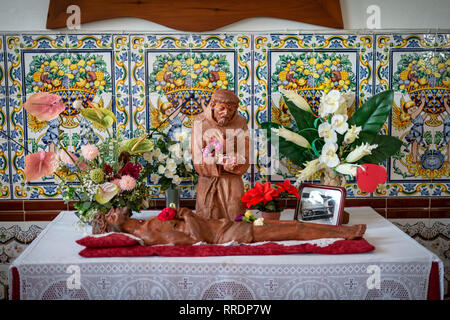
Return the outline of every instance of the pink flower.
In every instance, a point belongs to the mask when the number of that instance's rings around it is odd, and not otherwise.
[[[119,192],[119,194],[122,190],[120,186],[120,183],[121,179],[115,179],[111,181],[110,182],[114,184],[120,189]]]
[[[26,181],[31,181],[40,179],[44,176],[48,176],[53,174],[56,170],[58,166],[58,162],[56,153],[50,152],[46,152],[41,150],[39,152],[27,155],[25,158],[25,168],[24,173]]]
[[[119,181],[119,188],[125,191],[130,191],[134,189],[136,185],[136,180],[132,177],[128,175],[123,175]]]
[[[62,150],[59,153],[59,158],[64,164],[69,165],[76,166],[77,163],[81,171],[82,170],[87,170],[88,168],[88,166],[86,162],[80,162],[78,157],[71,152],[69,150],[66,154],[66,152]],[[67,154],[68,152],[70,155],[70,156]],[[74,162],[75,160],[75,164]]]
[[[56,119],[59,115],[61,113],[65,110],[65,106],[63,102],[61,102],[61,97],[58,95],[45,92],[38,92],[29,97],[26,101],[24,105],[24,109],[39,120],[42,121],[48,121]]]
[[[93,145],[89,144],[88,144],[81,147],[81,151],[83,156],[86,160],[92,160],[96,158],[99,154],[99,151],[97,147]]]
[[[59,157],[60,159],[64,164],[71,165],[75,166],[74,160],[77,164],[78,162],[78,157],[71,152],[69,150],[66,154],[66,152],[62,150],[59,153]]]

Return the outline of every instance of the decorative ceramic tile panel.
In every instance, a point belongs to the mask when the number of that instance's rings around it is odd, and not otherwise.
[[[383,164],[388,172],[388,181],[371,194],[361,193],[353,180],[347,184],[347,197],[449,196],[450,110],[448,103],[448,90],[450,83],[450,34],[402,34],[382,33],[364,34],[343,32],[318,34],[282,33],[158,34],[154,33],[126,34],[101,33],[95,34],[6,34],[0,36],[0,130],[25,145],[29,152],[55,149],[58,144],[68,145],[76,153],[89,139],[98,141],[107,135],[82,119],[71,103],[80,97],[85,107],[91,100],[111,108],[118,118],[115,129],[122,129],[127,137],[133,137],[140,130],[149,130],[156,127],[171,135],[177,130],[190,130],[194,118],[201,113],[215,90],[225,87],[234,90],[240,99],[239,113],[246,118],[253,135],[253,163],[243,178],[247,189],[257,181],[278,181],[284,178],[292,179],[297,167],[285,159],[280,159],[280,172],[271,172],[273,149],[264,139],[260,123],[270,120],[285,124],[294,124],[280,96],[279,87],[297,91],[316,108],[324,88],[335,88],[353,91],[357,97],[353,106],[357,108],[374,94],[390,88],[395,90],[395,101],[392,114],[382,129],[384,133],[399,137],[405,143],[399,153]],[[2,134],[0,138],[0,199],[60,199],[52,177],[24,185],[23,175],[25,151],[15,143],[8,142]],[[61,119],[40,123],[24,111],[22,105],[33,92],[50,91],[61,95],[67,107]],[[191,184],[182,184],[182,198],[195,198],[195,190]],[[160,187],[148,181],[154,197],[161,198]],[[180,104],[184,104],[175,115],[170,112]],[[63,129],[63,139],[59,141],[57,132]]]
[[[87,107],[89,102],[94,101],[115,112],[118,120],[113,130],[120,129],[129,130],[129,107],[127,98],[129,89],[127,78],[128,51],[121,49],[121,38],[111,34],[91,35],[69,35],[10,35],[6,36],[8,61],[9,103],[11,128],[10,135],[25,145],[27,151],[15,144],[11,148],[13,199],[49,199],[60,198],[52,178],[44,178],[40,181],[23,184],[24,157],[26,152],[36,152],[40,150],[55,151],[60,144],[68,146],[69,150],[77,154],[81,146],[89,141],[96,142],[104,138],[108,134],[95,127],[79,115],[80,111],[73,107],[74,100],[82,100],[83,107]],[[59,119],[45,122],[41,122],[24,111],[22,107],[27,98],[35,92],[51,92],[61,96],[67,108]],[[61,142],[58,135],[59,130],[63,131]]]
[[[402,140],[404,144],[399,153],[391,158],[387,166],[389,178],[386,188],[382,194],[377,191],[376,195],[389,196],[432,196],[449,195],[450,157],[450,109],[448,99],[450,84],[450,39],[448,34],[396,34],[384,35],[376,35],[376,75],[375,94],[389,88],[395,91],[393,110],[387,125],[387,130],[390,135],[395,136]]]
[[[9,128],[10,123],[8,117],[7,93],[6,92],[7,88],[6,81],[7,74],[6,73],[6,55],[4,41],[4,36],[0,36],[0,130],[6,134],[10,131]],[[7,138],[2,134],[0,134],[0,179],[1,183],[0,192],[0,199],[7,199],[11,197],[11,177],[9,161],[10,161],[9,155],[10,151],[10,144]]]

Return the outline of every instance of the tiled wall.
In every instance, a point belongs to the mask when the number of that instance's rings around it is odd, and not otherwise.
[[[53,91],[63,96],[68,105],[62,125],[65,131],[64,142],[79,150],[86,133],[93,129],[70,108],[72,100],[80,98],[97,101],[102,98],[106,106],[111,102],[118,119],[117,127],[124,129],[127,135],[133,135],[137,129],[149,129],[165,119],[164,111],[168,101],[176,105],[178,97],[187,102],[190,90],[195,93],[194,98],[186,103],[179,115],[166,126],[165,132],[178,126],[189,128],[195,115],[202,112],[201,103],[202,98],[208,99],[215,87],[225,87],[235,90],[241,100],[240,113],[247,118],[249,127],[257,129],[262,122],[269,120],[286,123],[290,120],[280,99],[278,85],[299,91],[313,104],[317,103],[323,87],[330,83],[336,88],[351,90],[356,93],[356,109],[372,95],[390,88],[395,88],[395,102],[392,115],[383,130],[405,141],[400,153],[385,163],[389,176],[388,181],[371,194],[363,194],[352,181],[347,187],[348,197],[449,196],[450,115],[444,107],[450,84],[450,33],[396,34],[388,33],[362,34],[358,33],[320,34],[235,34],[102,34],[0,34],[0,129],[18,141],[25,142],[30,152],[42,149],[52,149],[58,143],[55,131],[58,121],[40,123],[23,110],[22,104],[35,91]],[[23,185],[24,150],[1,136],[0,141],[0,199],[59,199],[52,178]],[[259,180],[278,180],[291,176],[295,169],[290,162],[282,161],[282,175],[269,176],[266,167],[271,146],[260,146],[255,155],[255,162],[244,177],[247,188]],[[411,119],[405,111],[413,103],[419,104],[423,94],[427,103],[419,119]],[[195,196],[190,185],[183,188],[182,198],[191,198]],[[161,197],[156,186],[153,190],[156,197]],[[94,129],[99,138],[104,134]],[[415,133],[418,144],[412,143]]]
[[[57,142],[55,132],[58,122],[39,123],[23,110],[22,105],[34,91],[53,91],[62,95],[68,106],[62,125],[65,131],[64,142],[78,150],[89,130],[94,130],[100,140],[104,134],[83,121],[70,106],[74,99],[103,100],[105,105],[111,103],[118,120],[117,125],[130,137],[139,129],[149,129],[164,121],[167,102],[176,105],[179,97],[186,103],[180,114],[163,128],[167,132],[181,126],[188,129],[195,115],[202,112],[201,99],[208,100],[213,90],[221,86],[234,90],[240,98],[240,113],[247,119],[249,127],[257,129],[262,122],[270,120],[285,124],[291,121],[280,99],[278,86],[297,90],[312,104],[317,103],[323,87],[331,82],[338,88],[352,90],[357,96],[355,103],[356,109],[372,95],[391,88],[395,90],[393,112],[382,130],[405,141],[400,153],[385,163],[388,173],[388,181],[371,194],[361,193],[352,180],[347,186],[347,197],[366,204],[377,203],[377,211],[390,219],[416,216],[414,220],[392,220],[403,230],[438,254],[447,266],[449,261],[449,219],[429,219],[449,217],[447,205],[436,209],[434,202],[450,195],[450,112],[444,109],[450,86],[450,35],[448,31],[439,33],[329,33],[302,34],[296,33],[263,34],[255,33],[187,34],[107,34],[0,34],[0,130],[27,146],[31,152],[52,149]],[[30,200],[61,199],[51,178],[28,184],[23,183],[24,151],[0,134],[0,199],[3,213],[16,214],[21,211],[25,220],[29,222],[40,215],[39,211],[27,218],[29,206],[39,206]],[[295,167],[283,160],[281,175],[269,175],[266,168],[270,146],[261,145],[255,154],[255,162],[244,176],[246,187],[250,187],[257,181],[275,181],[291,177]],[[414,212],[401,206],[392,210],[389,201],[402,196],[408,205],[412,196],[418,204]],[[414,104],[419,104],[422,94],[427,103],[419,117],[412,119],[405,111]],[[17,241],[1,245],[0,257],[9,257]],[[192,186],[185,185],[182,194],[183,199],[196,198]],[[2,222],[0,228],[6,234],[18,222]],[[157,186],[151,186],[155,197],[163,198]],[[0,269],[0,282],[4,283],[4,269]],[[294,89],[292,78],[298,79]],[[412,143],[415,134],[418,146]],[[446,267],[446,281],[450,280]],[[61,209],[58,205],[55,214]]]

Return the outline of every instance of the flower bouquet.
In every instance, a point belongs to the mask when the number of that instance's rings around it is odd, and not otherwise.
[[[402,145],[401,141],[395,137],[379,133],[385,123],[391,109],[393,100],[393,90],[382,92],[370,98],[354,112],[348,108],[354,99],[351,94],[333,90],[323,94],[317,114],[313,111],[305,100],[296,92],[279,88],[296,125],[294,129],[272,122],[264,122],[261,127],[268,130],[268,137],[272,144],[279,148],[279,153],[300,167],[295,185],[299,185],[303,181],[310,179],[316,173],[323,175],[322,184],[345,187],[346,181],[345,176],[356,177],[359,188],[365,192],[374,192],[378,184],[384,182],[387,178],[386,170],[377,165],[397,153]]]
[[[85,137],[88,143],[75,150],[69,150],[68,146],[63,144],[61,138],[63,131],[58,125],[58,131],[60,136],[58,149],[54,152],[41,150],[35,153],[29,153],[25,158],[25,168],[24,173],[26,181],[38,180],[45,176],[53,175],[66,203],[70,201],[75,201],[74,206],[77,210],[81,223],[91,223],[98,214],[105,213],[112,208],[129,207],[132,212],[148,207],[148,190],[145,184],[145,177],[143,168],[139,161],[142,153],[152,150],[153,144],[145,135],[125,140],[121,131],[111,132],[111,127],[117,119],[109,107],[105,108],[96,103],[90,102],[90,108],[80,108],[80,114],[98,128],[108,134],[102,143],[94,144],[94,137]],[[61,101],[61,97],[55,94],[39,92],[31,96],[24,105],[25,110],[40,121],[49,121],[62,117],[61,113],[65,111],[65,106]]]
[[[280,213],[286,208],[286,202],[285,198],[292,196],[294,196],[298,199],[300,199],[297,188],[291,184],[290,180],[286,180],[282,183],[276,183],[273,185],[269,182],[262,184],[260,182],[256,182],[255,186],[249,190],[241,197],[241,201],[245,204],[246,208],[259,210],[265,219],[279,219]]]
[[[184,181],[189,180],[196,184],[198,176],[192,164],[192,155],[190,151],[190,134],[186,131],[176,132],[173,139],[164,133],[158,131],[154,133],[159,137],[151,141],[155,146],[151,152],[146,152],[143,154],[145,175],[149,176],[153,184],[160,184],[162,192],[171,189],[175,189]]]

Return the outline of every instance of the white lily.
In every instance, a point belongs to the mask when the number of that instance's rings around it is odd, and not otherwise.
[[[287,90],[283,88],[279,88],[280,92],[287,98],[291,101],[299,108],[305,111],[312,113],[312,111],[309,105],[305,99],[295,91],[291,90]]]
[[[321,98],[321,102],[319,108],[319,115],[323,118],[327,116],[328,114],[332,114],[336,112],[339,108],[340,104],[344,102],[344,98],[342,97],[340,92],[337,90],[332,90],[325,94],[325,92]]]
[[[340,163],[339,158],[336,153],[338,148],[338,146],[334,143],[325,143],[325,145],[323,146],[321,154],[319,158],[320,162],[331,168],[333,168],[339,164]]]
[[[324,138],[326,143],[329,142],[335,143],[337,140],[337,135],[335,131],[332,127],[333,126],[326,121],[319,125],[318,130],[319,137],[320,137]]]
[[[341,114],[337,114],[332,116],[331,125],[334,130],[338,133],[340,134],[344,134],[348,129],[348,125],[347,121],[348,117],[349,116]]]
[[[363,144],[357,147],[351,152],[350,152],[346,158],[346,163],[351,163],[355,162],[359,160],[363,157],[372,153],[372,150],[376,149],[379,145],[370,145],[367,143],[363,143]]]
[[[342,102],[340,104],[338,110],[334,113],[337,114],[345,114],[346,116],[348,108],[352,105],[355,99],[355,94],[352,92],[345,92],[347,93],[342,93],[341,95],[343,98]]]

